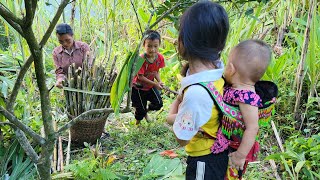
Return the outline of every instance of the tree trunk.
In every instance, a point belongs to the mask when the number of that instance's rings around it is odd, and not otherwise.
[[[38,44],[33,32],[32,27],[30,26],[24,30],[24,36],[27,42],[32,55],[34,58],[34,63],[37,82],[40,94],[41,107],[43,123],[45,135],[46,142],[41,146],[42,148],[41,154],[38,165],[38,171],[41,179],[51,179],[50,171],[51,167],[51,163],[50,158],[53,152],[54,146],[55,135],[51,113],[51,107],[48,88],[47,89],[46,83],[45,72],[45,68],[43,62],[42,48]]]
[[[51,178],[51,162],[50,158],[53,152],[54,142],[55,141],[48,141],[44,146],[43,144],[42,149],[40,158],[37,164],[37,168],[40,178],[40,179],[45,180],[50,180]]]

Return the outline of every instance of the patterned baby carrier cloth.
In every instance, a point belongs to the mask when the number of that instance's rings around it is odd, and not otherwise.
[[[209,93],[211,97],[219,108],[222,113],[221,122],[220,128],[217,133],[217,137],[214,144],[210,150],[215,154],[222,152],[230,147],[236,150],[239,146],[245,129],[245,127],[239,107],[234,106],[230,105],[223,101],[223,97],[215,87],[213,82],[203,82],[196,84],[203,86]],[[262,101],[263,106],[259,108],[259,127],[263,127],[268,125],[270,121],[271,117],[274,113],[274,107],[278,93],[278,89],[276,85],[272,82],[268,81],[260,81],[255,84],[255,91],[260,97]],[[258,134],[256,137],[256,141],[254,145],[246,158],[248,162],[255,161],[257,157],[259,151]]]

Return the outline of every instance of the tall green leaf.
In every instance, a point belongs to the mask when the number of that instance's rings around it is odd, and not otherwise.
[[[136,67],[133,74],[136,75],[138,71],[141,67],[144,61],[145,60],[138,55],[139,52],[137,48],[136,51],[133,53],[130,52],[127,56],[126,60],[121,69],[112,87],[110,95],[111,101],[111,105],[117,115],[118,111],[119,113],[120,105],[122,102],[124,95],[128,92],[130,88],[130,84],[129,84],[132,67],[135,59],[137,58]],[[139,45],[136,47],[138,48],[141,46]]]

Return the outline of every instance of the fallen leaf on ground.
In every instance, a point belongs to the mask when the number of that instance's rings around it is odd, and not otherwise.
[[[107,161],[107,165],[110,165],[113,161],[117,159],[117,156],[116,155],[112,155],[110,156],[109,156]]]
[[[166,156],[171,158],[172,159],[177,157],[179,155],[177,154],[172,150],[166,150],[160,153],[161,156]]]

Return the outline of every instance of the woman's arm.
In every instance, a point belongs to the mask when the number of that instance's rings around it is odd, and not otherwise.
[[[56,77],[56,82],[55,86],[59,88],[62,88],[63,87],[62,82],[64,80],[65,76],[64,74],[65,74],[62,67],[60,65],[58,61],[58,59],[54,51],[53,54],[53,58],[56,69],[55,71]]]
[[[175,121],[178,111],[180,103],[182,102],[182,98],[181,95],[178,95],[177,99],[173,101],[173,102],[170,106],[169,112],[167,118],[167,123],[171,125],[173,125]],[[182,146],[186,146],[189,142],[188,140],[182,140],[176,137],[177,142]]]
[[[243,117],[246,129],[245,129],[240,146],[237,150],[229,155],[231,158],[231,163],[234,167],[238,169],[243,170],[243,168],[246,158],[247,155],[253,146],[255,141],[255,138],[257,134],[259,129],[258,120],[259,119],[258,112],[258,107],[257,107],[242,103],[239,103],[239,107]]]
[[[173,125],[176,118],[178,112],[178,108],[181,102],[181,101],[178,97],[177,99],[173,101],[173,102],[170,106],[169,112],[167,118],[167,123],[171,125]]]

